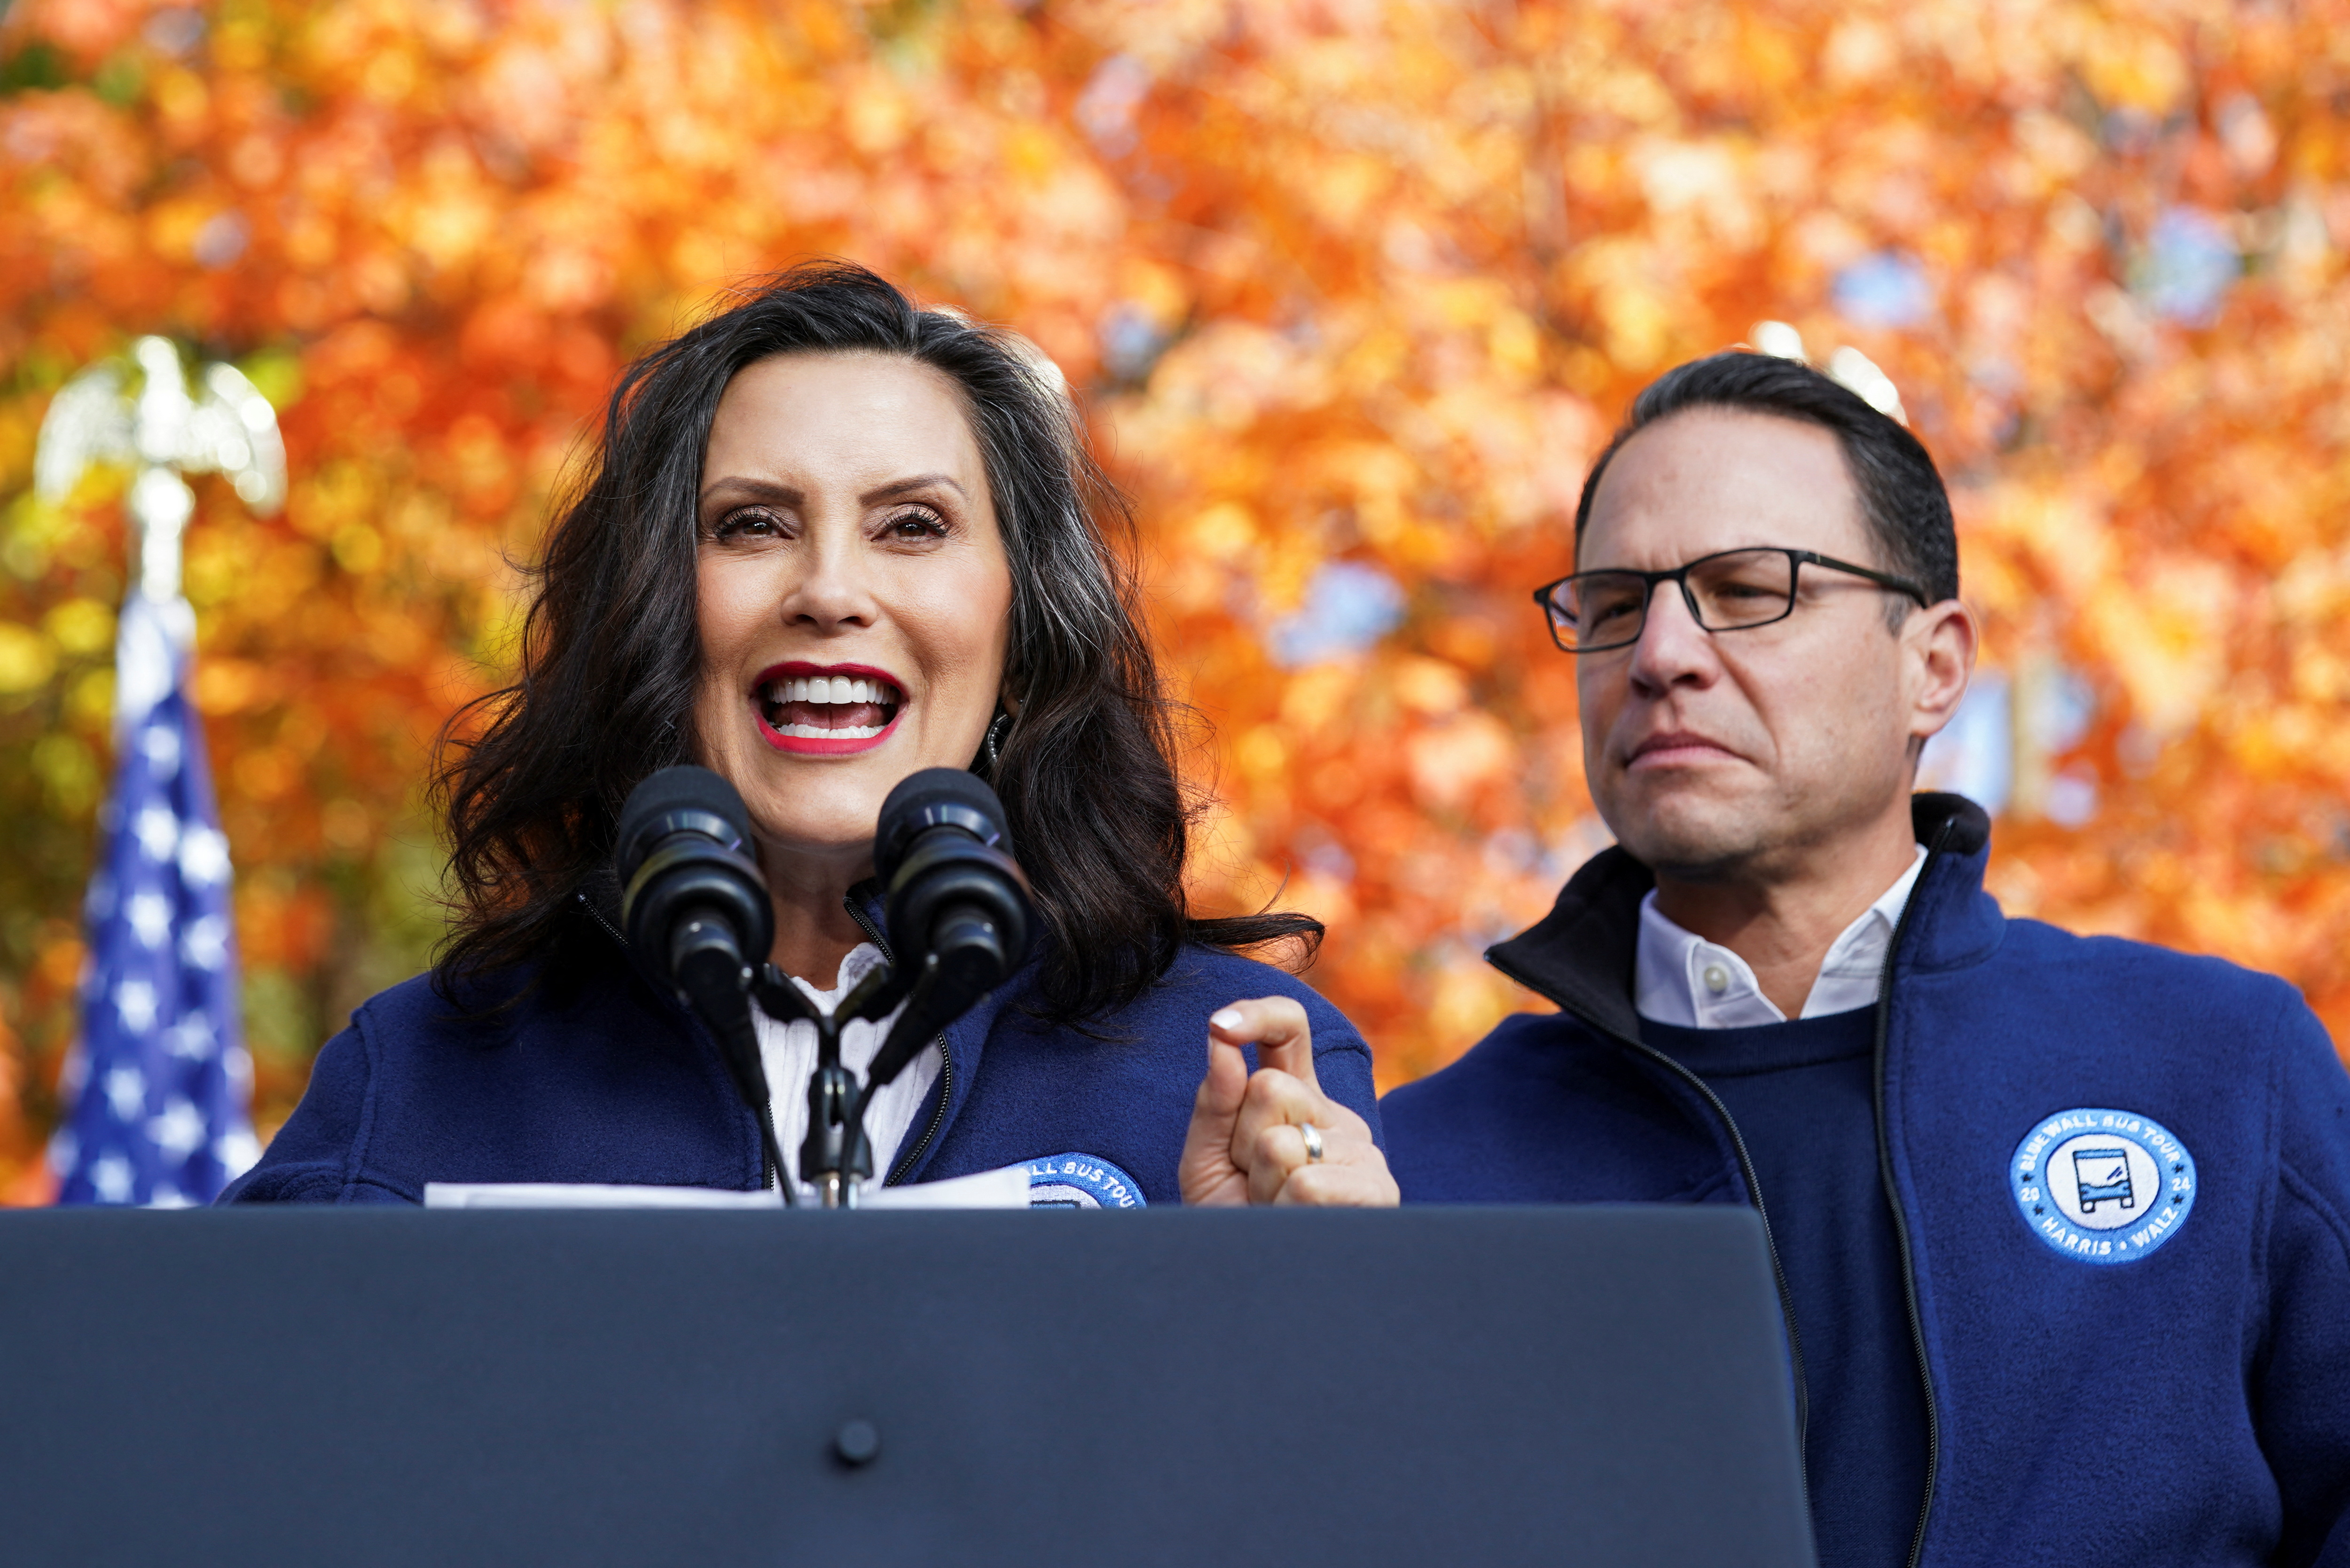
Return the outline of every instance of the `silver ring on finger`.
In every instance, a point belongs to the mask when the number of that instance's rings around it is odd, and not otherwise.
[[[1325,1157],[1325,1144],[1321,1129],[1311,1124],[1302,1124],[1299,1129],[1304,1144],[1308,1163],[1321,1163]]]

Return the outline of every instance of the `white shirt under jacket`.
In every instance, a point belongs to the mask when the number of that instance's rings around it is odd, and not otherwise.
[[[1747,1027],[1787,1022],[1782,1011],[1762,992],[1750,966],[1734,951],[1686,930],[1658,911],[1653,889],[1642,901],[1636,954],[1635,1002],[1639,1016],[1659,1023],[1694,1028]],[[1832,943],[1800,1016],[1812,1019],[1850,1011],[1875,1003],[1886,954],[1928,853],[1921,845],[1908,870]]]
[[[801,1145],[808,1128],[807,1084],[816,1064],[817,1030],[812,1020],[778,1021],[754,1007],[754,1016],[769,1086],[779,1150],[787,1168],[796,1177]],[[875,1161],[874,1186],[886,1181],[889,1165],[941,1073],[942,1057],[934,1039],[868,1105],[864,1122]],[[862,1080],[905,1004],[878,1022],[850,1021],[841,1029],[841,1061]],[[821,1008],[834,1008],[883,957],[874,943],[859,943],[843,959],[833,991],[822,992],[795,975],[792,982]],[[814,1189],[802,1183],[796,1189],[805,1194]]]

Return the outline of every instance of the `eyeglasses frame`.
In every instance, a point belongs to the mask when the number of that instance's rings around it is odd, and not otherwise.
[[[1706,555],[1669,570],[1643,571],[1631,568],[1601,568],[1569,574],[1534,589],[1532,596],[1557,648],[1572,655],[1617,650],[1634,645],[1644,633],[1656,587],[1669,581],[1677,585],[1695,623],[1711,636],[1719,630],[1754,629],[1790,618],[1796,606],[1801,566],[1813,565],[1855,576],[1913,598],[1921,608],[1932,604],[1923,587],[1913,580],[1808,551],[1779,546],[1746,546]],[[1786,609],[1769,619],[1730,628],[1706,628],[1687,578],[1691,570],[1724,557],[1768,551],[1786,556],[1790,562],[1790,592]],[[1626,640],[1586,647],[1571,647],[1561,640],[1558,626],[1552,614],[1552,594],[1576,578],[1602,575],[1631,576],[1640,578],[1645,584],[1639,628]]]

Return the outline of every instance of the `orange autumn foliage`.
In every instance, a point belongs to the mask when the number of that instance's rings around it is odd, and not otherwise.
[[[1603,0],[1151,0],[554,4],[551,0],[230,0],[188,9],[122,0],[17,0],[0,32],[0,1199],[37,1199],[79,958],[75,913],[106,769],[111,618],[126,569],[119,498],[100,475],[60,508],[29,495],[34,432],[64,377],[149,330],[240,362],[280,405],[294,477],[288,507],[262,521],[207,480],[186,563],[203,632],[198,687],[238,872],[238,918],[264,1130],[299,1096],[309,1054],[359,999],[425,962],[437,929],[435,841],[418,807],[427,742],[455,703],[497,681],[547,492],[627,357],[694,317],[727,282],[812,254],[841,254],[1034,337],[1069,374],[1144,522],[1151,610],[1186,696],[1212,725],[1195,774],[1214,794],[1194,872],[1204,905],[1304,907],[1332,925],[1314,981],[1365,1024],[1389,1083],[1440,1065],[1525,997],[1478,962],[1482,942],[1531,919],[1604,834],[1583,791],[1570,663],[1551,649],[1524,592],[1561,569],[1583,467],[1638,387],[1668,365],[1787,322],[1818,358],[1846,345],[1885,370],[1954,486],[1968,581],[2021,737],[1991,879],[2012,910],[2222,954],[2293,978],[2345,1038],[2350,1018],[2350,419],[2337,392],[2350,361],[2350,5],[2254,11],[2187,0],[1640,5]]]

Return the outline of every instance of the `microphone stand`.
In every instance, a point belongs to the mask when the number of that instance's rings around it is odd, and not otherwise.
[[[808,1082],[809,1125],[800,1153],[800,1178],[816,1188],[825,1209],[856,1208],[858,1184],[874,1175],[874,1158],[863,1122],[873,1094],[894,1079],[949,1019],[933,1019],[931,1002],[944,971],[936,953],[931,953],[910,982],[886,960],[868,971],[833,1011],[821,1009],[773,963],[764,965],[753,991],[760,1006],[776,1019],[806,1019],[817,1031],[817,1061]],[[839,1030],[846,1022],[885,1018],[902,998],[908,1004],[873,1059],[865,1083],[840,1060]]]
[[[840,1028],[849,1021],[875,1021],[887,1015],[909,990],[895,976],[892,965],[885,961],[868,971],[835,1009],[821,1008],[772,962],[761,966],[753,992],[761,1008],[777,1020],[806,1020],[816,1025],[818,1058],[807,1084],[808,1129],[799,1155],[799,1179],[816,1188],[825,1209],[855,1208],[858,1183],[872,1174],[872,1157],[863,1132],[862,1116],[869,1090],[859,1085],[856,1074],[840,1060]]]

